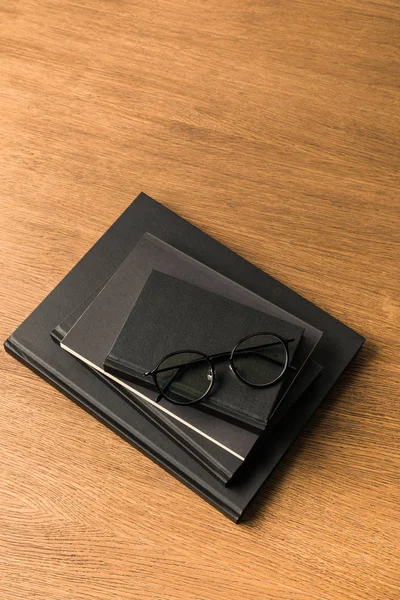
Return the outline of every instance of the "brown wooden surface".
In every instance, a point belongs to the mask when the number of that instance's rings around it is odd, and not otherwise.
[[[0,454],[0,599],[73,600],[394,600],[400,598],[398,573],[399,511],[398,461],[399,367],[399,71],[400,8],[397,0],[151,0],[3,0],[0,5],[1,334],[3,341],[34,308],[142,189],[365,335],[366,346],[264,488],[243,525],[236,526],[5,353],[1,351]]]

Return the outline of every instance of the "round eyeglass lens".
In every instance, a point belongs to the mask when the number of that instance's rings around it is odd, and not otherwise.
[[[279,380],[284,373],[287,367],[289,358],[286,346],[282,340],[273,334],[257,334],[242,340],[235,348],[233,352],[231,364],[234,371],[243,381],[251,385],[261,387],[270,385]]]
[[[200,401],[210,390],[213,383],[213,368],[207,356],[197,352],[179,352],[166,357],[158,366],[155,375],[157,386],[164,397],[175,404],[190,404]]]

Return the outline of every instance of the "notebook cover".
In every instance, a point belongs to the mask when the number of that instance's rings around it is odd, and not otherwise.
[[[61,282],[5,342],[5,349],[12,354],[172,473],[232,519],[238,521],[254,495],[295,439],[345,368],[364,342],[364,338],[262,271],[257,268],[144,194],[140,195]],[[283,308],[322,330],[324,334],[315,351],[315,359],[323,368],[321,375],[311,386],[301,403],[297,405],[265,439],[268,450],[261,450],[251,469],[245,469],[233,487],[227,487],[220,483],[160,430],[136,411],[132,420],[132,407],[81,364],[55,345],[49,334],[68,314],[108,277],[113,273],[146,231],[150,232],[246,287],[255,293],[274,301],[278,301]]]
[[[209,355],[231,351],[236,344],[247,335],[263,332],[272,332],[288,340],[289,365],[303,336],[304,329],[260,311],[254,309],[198,286],[153,269],[104,363],[106,371],[108,366],[131,376],[145,384],[153,379],[142,375],[149,371],[165,356],[178,350],[195,349]],[[283,379],[266,388],[252,388],[238,379],[229,368],[228,360],[214,361],[215,379],[211,392],[196,408],[244,426],[254,427],[262,431],[266,426],[282,387]],[[287,375],[292,373],[288,368]]]

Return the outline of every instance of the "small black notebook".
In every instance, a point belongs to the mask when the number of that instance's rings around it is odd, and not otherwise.
[[[288,347],[290,364],[303,335],[304,329],[259,311],[167,274],[153,270],[126,321],[114,345],[104,363],[105,369],[132,377],[146,386],[150,380],[142,374],[152,369],[164,356],[179,350],[198,350],[208,355],[230,351],[244,336],[265,332],[274,333],[290,341]],[[276,404],[284,379],[268,387],[260,388],[250,387],[238,379],[228,367],[227,361],[215,361],[215,381],[210,395],[195,407],[247,427],[263,430]]]

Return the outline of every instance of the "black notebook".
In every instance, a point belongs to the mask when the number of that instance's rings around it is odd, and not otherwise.
[[[261,271],[144,194],[141,194],[62,281],[5,342],[6,350],[54,385],[96,417],[172,473],[237,522],[257,491],[272,471],[363,343],[364,338],[294,292],[267,274]],[[187,454],[165,434],[104,383],[105,382],[54,343],[49,334],[72,311],[112,275],[147,230],[257,294],[273,302],[279,301],[281,307],[323,331],[324,334],[313,355],[323,368],[322,373],[302,398],[265,439],[257,455],[231,487],[226,487]]]
[[[153,236],[145,235],[138,243],[119,268],[92,300],[82,315],[73,313],[73,320],[69,318],[68,333],[61,342],[63,348],[104,376],[103,363],[130,311],[132,302],[138,297],[154,265],[189,278],[233,297],[239,297],[250,306],[256,305],[269,312],[280,309],[251,293],[231,281]],[[257,440],[258,434],[199,411],[193,406],[176,406],[164,400],[156,404],[157,393],[123,379],[106,374],[114,382],[121,386],[125,394],[131,392],[139,409],[151,414],[151,418],[173,433],[176,442],[180,438],[181,445],[224,482],[228,482],[249,454]],[[278,407],[281,416],[305,390],[318,373],[318,367],[314,364],[303,371],[285,395]],[[315,343],[320,338],[321,332],[304,323],[306,329],[304,337],[305,353],[302,347],[297,351],[303,362]],[[295,323],[303,323],[294,317],[288,316]]]
[[[274,333],[287,340],[290,365],[303,335],[303,328],[254,309],[167,274],[153,270],[104,363],[105,369],[131,376],[145,386],[150,378],[143,375],[150,370],[164,357],[176,351],[189,349],[198,350],[209,356],[230,351],[245,336],[265,332]],[[248,427],[261,431],[265,428],[278,398],[284,379],[280,380],[271,386],[256,388],[247,385],[236,377],[228,367],[227,360],[214,361],[215,377],[211,392],[196,408]],[[292,372],[289,368],[285,375],[290,377]],[[200,371],[205,368],[200,363]]]
[[[108,283],[68,336],[63,342],[63,347],[85,361],[90,365],[103,371],[103,364],[132,307],[139,296],[152,270],[158,270],[220,295],[251,308],[265,312],[271,318],[282,319],[288,323],[287,327],[294,325],[305,330],[301,344],[295,355],[294,365],[298,371],[291,370],[284,382],[278,411],[283,414],[287,399],[292,404],[297,395],[297,389],[290,389],[297,375],[306,362],[322,335],[321,331],[274,305],[187,255],[147,233],[140,241]],[[265,429],[265,420],[252,420],[248,414],[247,422],[256,432]],[[149,381],[143,379],[142,384],[152,386]],[[271,406],[265,405],[265,410],[270,411]],[[166,408],[171,405],[160,403]],[[261,395],[264,403],[264,391]]]

